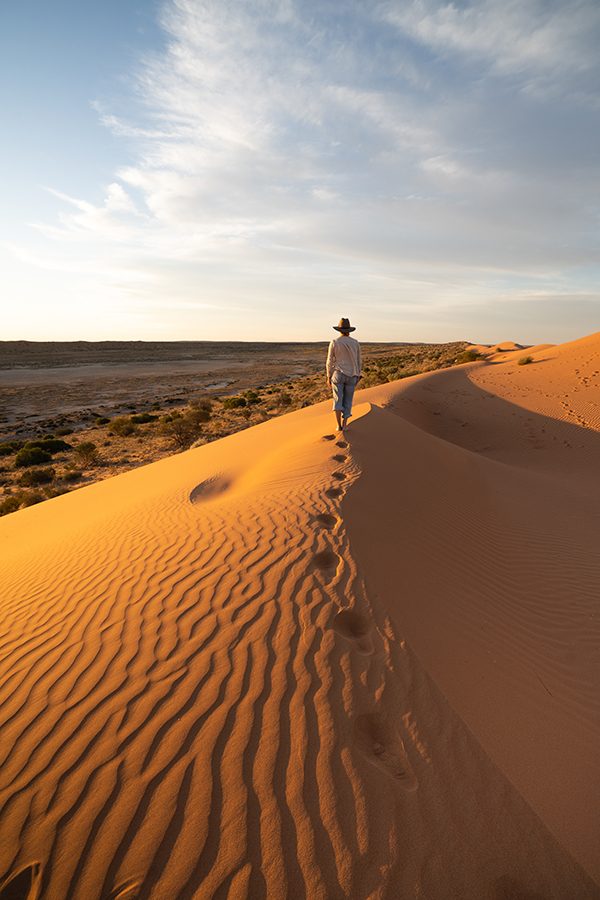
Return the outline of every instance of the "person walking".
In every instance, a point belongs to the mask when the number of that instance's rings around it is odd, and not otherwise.
[[[337,325],[332,327],[341,335],[331,340],[328,350],[326,365],[327,385],[332,389],[333,397],[333,409],[335,413],[337,425],[336,431],[343,431],[352,415],[352,405],[355,388],[362,375],[362,356],[359,342],[349,335],[356,329],[350,325],[349,319],[343,317]]]

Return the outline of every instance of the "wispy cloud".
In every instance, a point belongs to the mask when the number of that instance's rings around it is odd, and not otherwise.
[[[489,0],[458,5],[430,0],[336,4],[288,0],[171,0],[162,8],[161,23],[167,37],[165,50],[144,60],[133,81],[131,116],[116,116],[98,104],[102,123],[134,149],[134,161],[117,169],[100,205],[51,189],[62,207],[55,222],[37,225],[38,232],[69,256],[77,246],[77,268],[99,278],[144,271],[140,284],[153,301],[164,299],[165,308],[194,292],[203,308],[278,309],[289,282],[293,308],[301,298],[306,305],[308,323],[317,322],[326,296],[333,307],[347,297],[358,306],[370,291],[369,310],[387,322],[394,309],[398,328],[411,319],[416,304],[425,323],[430,310],[460,308],[459,297],[472,297],[475,307],[521,292],[576,271],[583,280],[597,261],[599,167],[593,148],[600,131],[593,107],[599,67],[595,51],[600,27],[600,8],[595,1],[518,3]]]

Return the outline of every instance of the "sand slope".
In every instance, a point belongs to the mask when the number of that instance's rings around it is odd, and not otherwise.
[[[598,828],[598,619],[598,495],[591,478],[599,437],[590,411],[599,398],[593,379],[580,400],[572,394],[600,356],[595,342],[541,352],[541,365],[482,363],[361,392],[347,440],[335,441],[328,404],[321,404],[11,515],[0,522],[3,562],[0,578],[0,886],[0,896],[59,898],[418,898],[600,897],[600,871],[593,841]],[[574,422],[546,380],[561,379],[571,408],[587,422]]]

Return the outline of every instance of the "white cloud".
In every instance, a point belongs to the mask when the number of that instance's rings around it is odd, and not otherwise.
[[[443,54],[459,54],[475,60],[485,61],[495,74],[521,76],[528,91],[548,91],[551,86],[577,92],[577,76],[599,72],[598,45],[600,37],[600,6],[596,0],[578,0],[571,2],[556,0],[475,0],[460,4],[440,2],[436,0],[417,0],[407,3],[402,0],[392,0],[381,7],[385,18],[411,37]],[[598,82],[589,85],[589,97],[593,100]]]
[[[27,258],[95,278],[126,305],[146,296],[148,309],[194,303],[213,315],[214,329],[228,310],[279,310],[286,295],[295,307],[304,298],[308,321],[318,320],[325,302],[351,296],[357,304],[371,291],[370,310],[410,318],[409,310],[461,309],[460,298],[505,297],[507,283],[516,293],[596,263],[599,166],[592,149],[600,128],[588,110],[561,99],[561,93],[576,91],[598,70],[591,50],[600,10],[595,3],[502,2],[493,0],[458,5],[422,0],[415,2],[325,4],[298,0],[173,0],[164,6],[161,20],[168,38],[165,50],[143,61],[132,92],[139,104],[127,119],[96,105],[103,123],[128,144],[130,162],[118,168],[99,205],[52,188],[61,205],[55,222],[35,226],[40,239],[52,239],[52,250],[36,245]],[[591,270],[577,276],[593,282]]]

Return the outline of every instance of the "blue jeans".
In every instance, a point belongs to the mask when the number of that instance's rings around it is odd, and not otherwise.
[[[338,370],[334,370],[331,376],[333,397],[333,410],[342,412],[344,418],[347,419],[351,417],[354,392],[359,379],[358,376],[349,376]]]

